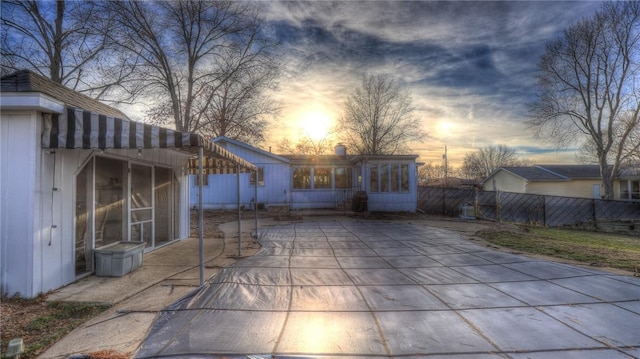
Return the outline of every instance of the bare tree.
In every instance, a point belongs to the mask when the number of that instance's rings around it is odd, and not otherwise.
[[[442,164],[436,164],[429,162],[419,167],[418,172],[418,180],[421,185],[442,184],[448,185],[446,184],[447,179],[461,175],[460,169],[450,166],[446,166]]]
[[[314,139],[308,136],[300,138],[297,143],[293,143],[287,138],[283,138],[278,144],[278,151],[283,154],[306,155],[324,155],[332,152],[331,143],[333,142],[331,136],[327,136],[319,139]]]
[[[280,109],[278,104],[266,94],[275,88],[279,72],[279,66],[271,56],[256,57],[248,68],[238,72],[236,62],[244,61],[237,52],[230,51],[228,56],[223,57],[224,63],[222,67],[230,76],[216,88],[216,84],[204,84],[205,88],[202,92],[203,96],[197,96],[194,100],[194,110],[198,113],[202,113],[207,121],[200,121],[201,127],[193,129],[210,137],[225,136],[251,144],[258,145],[264,141],[264,134],[268,125],[267,117],[278,115]]]
[[[595,158],[600,167],[606,199],[613,199],[613,181],[621,165],[626,160],[639,154],[640,144],[638,140],[640,103],[640,3],[632,1],[604,3],[600,11],[590,18],[580,22],[565,30],[563,37],[549,44],[538,66],[539,99],[531,105],[532,118],[527,123],[536,129],[540,137],[547,138],[562,146],[581,142],[588,157]]]
[[[117,64],[110,55],[113,49],[112,44],[105,35],[104,29],[110,28],[113,20],[109,13],[100,13],[96,2],[73,1],[3,0],[1,13],[2,25],[1,45],[2,69],[3,74],[22,69],[28,69],[49,78],[53,81],[80,92],[84,92],[93,97],[103,99],[123,82],[133,69],[125,62]]]
[[[371,154],[375,155],[403,153],[408,151],[408,143],[415,140],[420,140],[426,135],[422,129],[420,121],[412,116],[413,109],[410,93],[406,88],[401,87],[399,83],[387,75],[368,75],[364,74],[361,83],[347,98],[345,104],[344,116],[337,128],[347,146],[360,154]]]
[[[125,1],[109,1],[109,9],[117,14],[118,23],[109,33],[122,49],[139,59],[137,76],[135,85],[144,88],[145,94],[151,98],[153,105],[147,113],[154,121],[162,123],[169,120],[179,131],[199,131],[206,135],[231,135],[240,139],[261,140],[260,128],[265,125],[260,115],[273,112],[273,108],[265,105],[258,98],[264,89],[274,84],[277,63],[271,60],[273,44],[262,35],[261,21],[256,12],[250,8],[248,3],[229,1],[208,1],[187,0],[159,2]],[[255,121],[247,127],[242,128],[237,125],[246,120]],[[235,133],[229,129],[235,125]],[[242,132],[250,130],[255,133]]]
[[[531,165],[530,161],[519,157],[515,149],[505,145],[500,145],[496,146],[487,146],[479,149],[475,152],[468,152],[465,156],[462,168],[462,173],[468,178],[485,178],[499,168],[505,166],[526,166]]]

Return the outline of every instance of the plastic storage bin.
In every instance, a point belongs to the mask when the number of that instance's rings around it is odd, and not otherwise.
[[[108,245],[94,250],[96,270],[95,271],[96,276],[113,277],[120,277],[135,270],[141,266],[143,261],[143,253],[146,243],[144,242],[123,241],[114,243]]]

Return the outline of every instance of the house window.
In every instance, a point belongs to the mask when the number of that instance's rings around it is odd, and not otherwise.
[[[389,184],[390,186],[389,177],[389,167],[391,167],[387,164],[382,164],[384,165],[380,165],[380,186],[381,192],[390,192],[390,189]]]
[[[370,192],[409,192],[409,164],[372,164],[370,168]]]
[[[400,186],[401,184],[400,191],[403,192],[409,192],[409,165],[407,164],[403,164],[401,165],[400,166]]]
[[[301,167],[299,168],[294,168],[293,175],[293,189],[311,189],[311,168],[305,167]]]
[[[258,186],[264,186],[264,168],[258,168],[257,171],[258,182],[257,183]],[[255,187],[256,183],[256,172],[252,171],[251,173],[250,171],[250,185]]]
[[[314,189],[332,189],[331,178],[331,168],[314,168]]]
[[[378,169],[378,165],[372,165],[370,168],[370,191],[373,192],[379,192],[379,184]]]
[[[399,191],[399,165],[397,164],[392,164],[391,167],[391,185],[392,191]]]
[[[620,181],[620,199],[625,200],[640,200],[640,181]]]
[[[204,173],[202,177],[203,177],[203,181],[202,186],[208,186],[209,182],[208,181],[208,174]],[[197,173],[196,175],[193,175],[194,179],[194,184],[195,186],[199,186],[200,185],[199,182],[200,177]]]
[[[350,188],[352,187],[352,175],[351,168],[339,167],[335,169],[335,188],[339,189]]]

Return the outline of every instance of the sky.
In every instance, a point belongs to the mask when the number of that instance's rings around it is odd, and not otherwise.
[[[388,74],[411,91],[415,110],[412,114],[421,121],[428,136],[422,141],[410,144],[411,152],[420,155],[419,162],[441,164],[446,145],[450,165],[460,167],[465,154],[485,146],[503,144],[517,149],[519,155],[538,164],[576,163],[575,150],[570,148],[557,150],[555,146],[535,137],[534,131],[526,126],[525,121],[529,115],[526,105],[536,98],[536,66],[547,44],[562,35],[563,30],[581,19],[593,15],[602,3],[594,1],[501,1],[497,2],[443,1],[305,1],[267,1],[259,3],[266,22],[266,30],[280,42],[279,52],[285,65],[278,90],[270,95],[281,105],[280,117],[275,120],[268,134],[264,147],[275,146],[284,137],[294,140],[302,134],[317,136],[340,120],[344,101],[350,92],[361,83],[362,74]]]

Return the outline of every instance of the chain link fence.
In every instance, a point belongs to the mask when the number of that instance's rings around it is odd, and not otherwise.
[[[612,225],[620,227],[626,227],[633,232],[640,230],[640,216],[640,202],[634,201],[620,201],[554,196],[539,195],[507,192],[433,187],[419,187],[418,200],[418,208],[428,214],[451,216],[473,216],[480,219],[556,227],[569,226],[586,226],[599,227]]]

